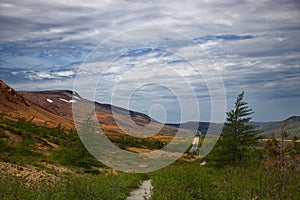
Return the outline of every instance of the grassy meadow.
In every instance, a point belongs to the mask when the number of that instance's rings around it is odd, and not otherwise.
[[[11,163],[19,169],[10,174],[5,167],[0,168],[0,199],[91,199],[124,200],[133,189],[138,187],[145,180],[151,180],[153,188],[152,200],[166,200],[225,199],[300,199],[299,152],[299,142],[292,148],[286,148],[283,156],[288,159],[279,160],[270,153],[276,150],[271,142],[267,148],[265,142],[260,143],[247,158],[237,165],[216,165],[212,154],[205,159],[208,163],[204,166],[200,166],[201,160],[195,159],[196,155],[190,154],[185,156],[185,159],[180,159],[167,167],[147,174],[132,174],[115,171],[103,165],[91,156],[81,143],[75,131],[67,131],[60,127],[50,128],[36,126],[29,120],[20,119],[16,121],[0,117],[0,164]],[[148,147],[152,149],[162,145],[154,141],[130,141],[114,138],[117,144],[135,147]],[[49,174],[44,180],[38,181],[41,172]],[[30,175],[38,172],[34,180],[28,180]],[[21,176],[22,171],[30,170],[26,175]],[[277,163],[285,164],[278,167]]]

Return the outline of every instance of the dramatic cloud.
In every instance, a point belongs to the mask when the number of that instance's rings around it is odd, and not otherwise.
[[[256,113],[254,120],[280,120],[291,115],[300,115],[300,106],[295,104],[300,101],[300,7],[298,1],[240,1],[234,0],[222,1],[218,0],[210,1],[154,1],[148,2],[136,0],[118,1],[85,1],[81,0],[67,1],[49,1],[23,0],[5,1],[0,2],[0,78],[20,90],[72,89],[77,72],[88,78],[81,85],[87,89],[80,92],[82,96],[110,104],[112,92],[115,96],[114,103],[120,106],[129,107],[147,113],[151,111],[154,117],[158,117],[164,114],[156,109],[150,109],[152,104],[160,104],[165,107],[168,121],[194,120],[193,107],[189,115],[180,120],[180,112],[178,108],[178,96],[184,98],[187,103],[192,100],[191,94],[183,87],[184,83],[189,83],[198,99],[201,112],[201,119],[209,121],[211,116],[210,111],[210,93],[207,83],[212,84],[216,76],[207,65],[213,62],[223,79],[226,91],[228,105],[227,110],[231,107],[235,97],[241,91],[246,90],[246,99]],[[129,89],[139,86],[144,83],[143,87],[137,88],[130,102],[126,101]],[[89,89],[99,78],[100,71],[102,81],[95,93]],[[178,38],[164,35],[165,29],[183,36]],[[176,89],[176,95],[161,83]],[[151,27],[163,28],[159,31],[151,32]],[[103,41],[107,46],[97,46]],[[181,38],[189,38],[191,42],[185,41]],[[210,77],[201,77],[210,73]],[[197,51],[200,45],[202,52]],[[149,38],[155,39],[150,43]],[[148,84],[152,82],[161,84]]]

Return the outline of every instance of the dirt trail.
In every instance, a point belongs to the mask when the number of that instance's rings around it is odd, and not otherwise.
[[[146,180],[148,181],[144,181],[141,186],[137,189],[132,191],[130,194],[130,196],[125,200],[150,200],[152,195],[152,187],[153,189],[151,182],[151,180]]]

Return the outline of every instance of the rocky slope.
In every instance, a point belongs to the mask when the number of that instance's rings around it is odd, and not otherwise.
[[[25,97],[22,93],[16,91],[12,88],[0,80],[0,114],[8,118],[13,119],[24,118],[27,120],[32,120],[35,124],[40,125],[44,125],[52,127],[58,126],[59,123],[63,124],[67,129],[74,128],[74,125],[72,119],[63,117],[64,116],[57,115],[43,108],[29,99]]]

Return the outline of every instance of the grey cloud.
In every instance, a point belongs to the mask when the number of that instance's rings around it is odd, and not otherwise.
[[[218,0],[210,1],[189,1],[184,3],[177,1],[152,1],[147,3],[139,1],[56,1],[17,0],[13,2],[3,0],[0,4],[0,61],[0,78],[10,83],[18,89],[26,88],[31,89],[44,89],[72,87],[79,65],[99,42],[124,31],[152,26],[174,30],[191,38],[202,38],[199,44],[209,56],[219,70],[224,80],[229,102],[241,90],[246,90],[247,97],[258,108],[262,108],[260,101],[274,100],[274,106],[281,105],[279,100],[299,99],[299,85],[300,17],[299,4],[295,1],[239,1],[235,0],[225,1]],[[125,33],[100,50],[98,55],[104,52],[103,56],[98,56],[87,61],[99,62],[100,72],[113,58],[130,52],[131,56],[124,56],[114,63],[103,75],[105,81],[100,96],[102,100],[109,101],[109,95],[116,80],[122,75],[137,66],[145,64],[145,72],[150,73],[148,78],[154,81],[165,80],[172,83],[179,89],[182,96],[189,98],[177,77],[163,72],[157,74],[153,69],[155,65],[162,64],[175,68],[191,84],[200,101],[204,101],[208,105],[209,95],[204,81],[194,71],[187,67],[187,63],[184,59],[172,54],[160,55],[147,52],[138,55],[137,48],[148,48],[152,46],[147,41],[147,34],[152,34],[144,30],[145,36],[139,40],[125,38]],[[194,54],[191,44],[159,37],[157,33],[159,41],[156,47],[172,47],[175,53],[182,53],[189,56],[195,64],[204,63],[207,57]],[[123,83],[129,85],[142,78],[142,70]],[[153,88],[157,93],[158,101],[164,101],[168,95],[160,95],[161,89]],[[91,74],[96,67],[83,69],[82,73]],[[126,88],[118,94],[121,99],[126,92]],[[93,83],[88,80],[83,86],[88,87]],[[202,68],[208,73],[210,69]],[[140,97],[147,94],[141,92]],[[86,97],[92,97],[87,92]],[[136,103],[142,107],[142,102]]]

